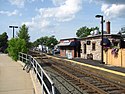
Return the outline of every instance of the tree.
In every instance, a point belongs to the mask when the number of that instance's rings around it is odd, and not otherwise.
[[[86,37],[91,34],[90,33],[90,32],[95,30],[99,30],[99,28],[97,27],[92,28],[94,27],[90,28],[89,28],[85,26],[83,27],[79,29],[78,29],[76,33],[77,37],[81,38]]]
[[[25,40],[24,39],[16,38],[11,38],[13,39],[9,40],[8,45],[8,49],[7,47],[8,53],[14,60],[17,60],[18,58],[18,54],[19,52],[23,52],[26,53],[28,49],[27,49]]]
[[[48,37],[46,36],[44,37],[42,37],[38,39],[34,42],[34,46],[37,47],[37,46],[43,44],[41,45],[46,45],[46,43],[48,39]]]
[[[6,32],[4,32],[4,33],[0,35],[0,50],[1,52],[5,52],[6,49],[8,45],[7,46],[8,36]]]
[[[8,48],[7,49],[10,56],[15,60],[19,59],[18,58],[18,53],[20,52],[27,53],[28,49],[32,43],[29,42],[30,38],[29,34],[28,33],[28,27],[26,27],[25,23],[23,26],[22,24],[22,28],[21,26],[18,34],[18,37],[17,38],[13,38],[10,40],[9,40],[8,44]]]
[[[34,42],[34,46],[35,46],[42,45],[40,44],[50,47],[48,48],[53,48],[57,43],[58,45],[58,42],[56,38],[54,37],[56,36],[50,36],[52,37],[44,36],[46,37],[42,37],[38,39]]]
[[[30,37],[28,33],[28,26],[27,28],[25,24],[23,24],[22,27],[21,26],[18,34],[18,38],[23,39],[24,39],[26,43],[26,47],[29,48],[30,47],[29,44]]]
[[[54,46],[58,44],[58,42],[56,38],[54,37],[56,36],[52,36],[50,37],[49,37],[46,43],[46,46],[50,47],[48,48],[53,48]]]

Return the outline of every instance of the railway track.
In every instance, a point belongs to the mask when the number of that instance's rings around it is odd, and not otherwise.
[[[56,71],[47,65],[44,65],[43,69],[44,69],[49,76],[53,81],[55,83],[56,91],[55,90],[56,93],[54,94],[87,94],[85,92],[78,87],[75,87],[77,86],[73,84],[66,79]]]
[[[54,70],[54,68],[52,68],[52,64],[50,63],[48,62],[50,62],[46,57],[42,57],[42,61],[40,58],[35,59],[38,61],[36,62],[40,62],[39,63],[46,72],[51,79],[52,79],[55,84],[55,89],[56,87],[55,94],[88,94],[85,92],[74,84],[72,83],[68,80],[62,75],[57,71]]]
[[[78,86],[83,89],[88,93],[92,93],[107,94],[125,94],[125,88],[119,86],[113,83],[106,81],[103,79],[93,74],[86,72],[88,71],[81,70],[77,68],[69,66],[68,64],[63,63],[59,63],[55,62],[57,63],[52,64],[52,67],[56,69],[56,71],[60,72],[62,75],[66,77],[66,79],[67,79]]]
[[[89,72],[85,70],[81,70],[80,68],[72,66],[72,65],[62,61],[58,60],[57,60],[50,58],[43,60],[45,59],[41,57],[42,62],[48,62],[50,63],[52,68],[59,73],[66,79],[74,84],[85,91],[86,92],[90,94],[125,94],[125,88],[121,86],[119,86],[119,85],[106,80],[102,77],[100,77],[97,75]]]

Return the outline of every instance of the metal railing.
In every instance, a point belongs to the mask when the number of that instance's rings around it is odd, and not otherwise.
[[[19,60],[21,61],[32,65],[32,69],[36,75],[41,85],[42,90],[42,94],[44,94],[45,91],[45,94],[55,94],[55,90],[54,83],[52,81],[43,69],[35,59],[30,55],[23,53],[20,52],[19,55]]]

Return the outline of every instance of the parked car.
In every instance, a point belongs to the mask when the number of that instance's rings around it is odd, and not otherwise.
[[[55,49],[57,50],[54,50],[54,54],[60,54],[60,50],[59,49]]]

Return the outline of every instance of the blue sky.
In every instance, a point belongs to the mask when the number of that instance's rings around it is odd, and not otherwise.
[[[110,20],[111,24],[111,33],[117,33],[120,29],[120,28],[125,26],[125,1],[123,0],[0,0],[0,34],[4,32],[7,32],[9,39],[12,38],[12,29],[9,28],[9,25],[16,25],[20,27],[21,27],[22,24],[26,24],[29,28],[30,40],[33,41],[43,36],[50,36],[55,35],[55,36],[58,40],[63,38],[67,38],[76,37],[76,32],[81,26],[93,27],[97,26],[100,27],[100,20],[94,17],[97,13],[98,14],[104,15],[105,21]],[[18,29],[15,29],[16,32],[18,32]]]

